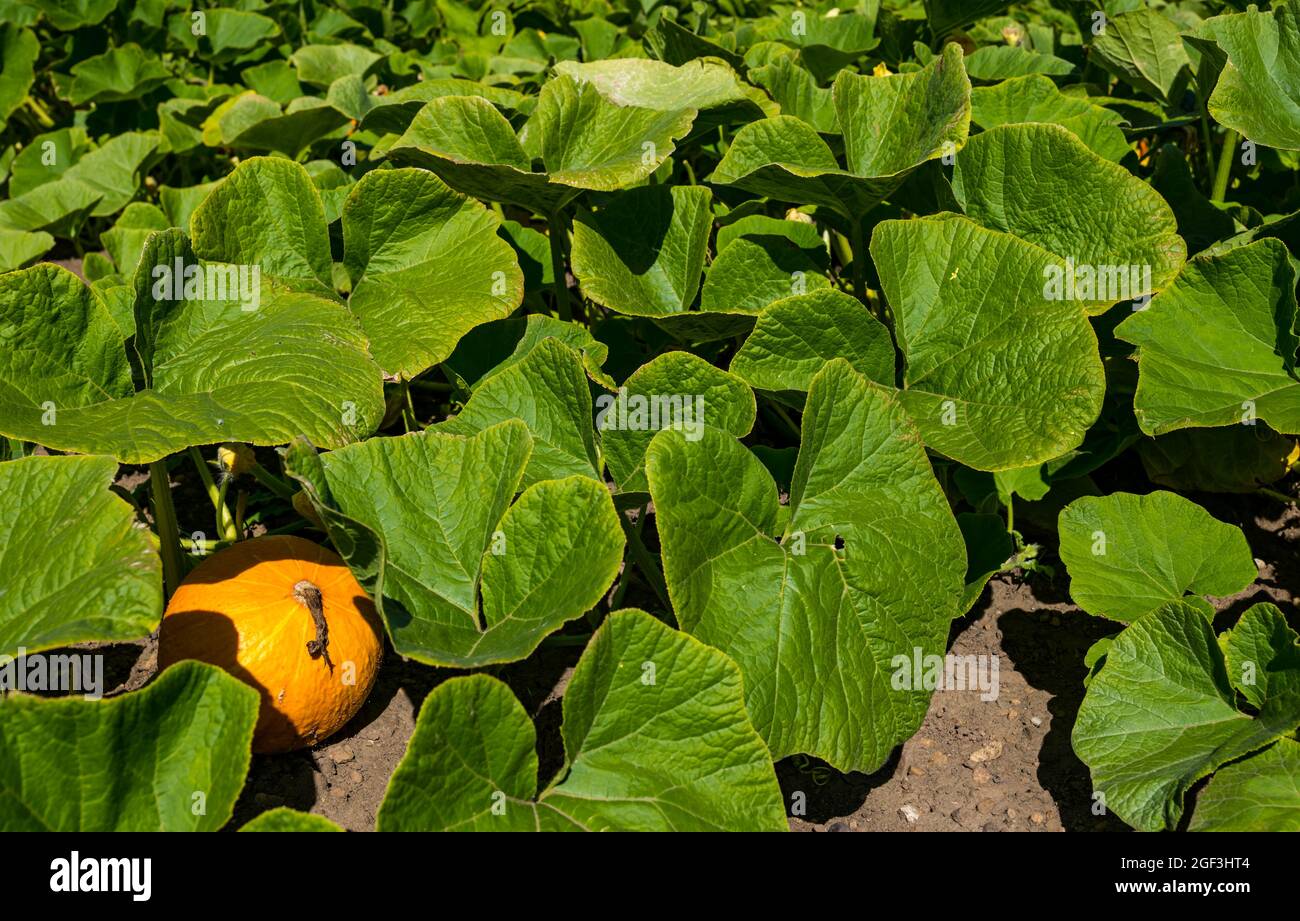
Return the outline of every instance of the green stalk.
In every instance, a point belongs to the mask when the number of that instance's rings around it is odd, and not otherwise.
[[[163,565],[164,589],[169,598],[181,582],[182,572],[178,526],[174,509],[166,462],[166,458],[149,464],[150,486],[153,502],[153,513]]]
[[[865,305],[867,303],[865,277],[865,251],[861,221],[853,217],[850,228],[851,234],[853,291],[855,297]]]
[[[259,463],[254,463],[251,470],[252,474],[259,482],[281,498],[292,501],[295,491],[284,481],[267,470]]]
[[[1266,487],[1259,487],[1256,491],[1257,494],[1289,505],[1297,504],[1297,499],[1279,491]]]
[[[217,486],[205,460],[197,447],[192,446],[187,449],[188,454],[197,470],[202,482],[216,513],[217,531],[218,535],[228,540],[236,540],[237,534],[233,528],[229,513],[224,501],[225,489]]]
[[[625,516],[620,514],[619,516],[633,559],[652,589],[668,610],[672,609],[664,577],[658,564],[643,542],[637,529],[632,526]]]
[[[43,105],[35,98],[29,95],[24,100],[27,105],[42,126],[47,129],[54,127],[55,123]]]
[[[1232,168],[1240,135],[1235,130],[1227,129],[1224,138],[1217,167],[1211,198],[1214,203],[1221,203],[1225,201],[1227,191],[1230,181]]]
[[[566,273],[565,264],[565,241],[566,233],[561,215],[556,212],[548,216],[549,243],[554,280],[554,290],[559,318],[568,323],[572,318],[572,311],[568,289],[565,280]]]

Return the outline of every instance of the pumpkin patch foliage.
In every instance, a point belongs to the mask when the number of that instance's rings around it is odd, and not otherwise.
[[[1142,830],[1300,830],[1300,624],[1291,536],[1258,540],[1264,519],[1293,516],[1300,449],[1300,0],[1025,0],[375,0],[128,4],[0,2],[0,830],[779,830],[809,827],[808,790],[834,776],[866,791],[913,764],[899,748],[946,717],[940,694],[1000,694],[967,674],[955,647],[1007,590],[1052,603],[1052,629],[1087,638],[1069,679],[1081,703],[1053,713],[1094,816]],[[321,804],[253,795],[259,764],[353,738],[389,705],[416,701],[362,826]],[[106,687],[95,657],[157,635],[157,651]]]

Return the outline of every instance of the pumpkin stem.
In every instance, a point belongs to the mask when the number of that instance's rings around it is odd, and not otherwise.
[[[302,580],[293,587],[294,599],[306,607],[311,615],[316,628],[316,638],[305,645],[312,660],[323,656],[326,665],[332,672],[333,666],[328,653],[328,625],[324,616],[322,598],[319,588],[310,581]]]

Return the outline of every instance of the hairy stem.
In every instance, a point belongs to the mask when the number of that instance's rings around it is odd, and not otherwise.
[[[1224,138],[1217,166],[1211,200],[1216,203],[1224,203],[1230,181],[1233,163],[1236,156],[1236,148],[1240,135],[1235,130],[1227,129]]]
[[[554,280],[554,291],[559,318],[568,323],[572,318],[572,311],[569,293],[566,282],[566,232],[563,219],[559,213],[555,212],[548,216],[549,244]]]
[[[166,458],[149,464],[150,478],[150,487],[153,503],[153,516],[159,540],[159,548],[162,559],[165,595],[169,598],[179,585],[182,578],[182,572],[179,536],[166,462]]]

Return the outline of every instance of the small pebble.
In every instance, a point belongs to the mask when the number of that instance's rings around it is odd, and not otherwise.
[[[988,762],[995,760],[1002,755],[1003,748],[1003,744],[999,739],[994,741],[978,749],[970,755],[968,759],[971,764],[978,764]]]
[[[975,768],[972,778],[974,783],[980,785],[989,783],[992,776],[988,770],[981,766]]]
[[[352,760],[355,756],[353,752],[348,747],[331,752],[331,759],[337,763],[345,763]]]
[[[919,810],[913,805],[907,804],[899,808],[900,815],[910,824],[918,821],[920,814]]]
[[[909,774],[913,776],[925,776],[925,772],[922,768],[915,766],[909,767]]]
[[[931,755],[930,762],[932,765],[941,766],[948,764],[950,760],[946,754],[938,750]]]
[[[837,821],[830,824],[826,830],[829,832],[846,832],[849,830],[847,825],[843,822]]]
[[[1036,727],[1040,727],[1043,725],[1043,721],[1041,717],[1035,716],[1029,721]]]
[[[349,780],[355,784],[360,784],[364,781],[364,777],[362,773],[353,769],[349,774]]]
[[[977,812],[984,814],[989,814],[993,812],[996,802],[990,798],[979,800],[976,807]]]
[[[1036,825],[1042,825],[1045,820],[1043,814],[1039,813],[1033,813],[1030,817],[1031,822]]]
[[[338,786],[332,786],[330,789],[330,795],[337,799],[341,799],[346,798],[347,794],[343,788]]]
[[[1013,819],[1017,818],[1019,814],[1017,809],[1011,807],[1006,810],[1006,814],[1009,819]]]

